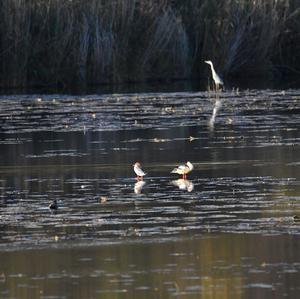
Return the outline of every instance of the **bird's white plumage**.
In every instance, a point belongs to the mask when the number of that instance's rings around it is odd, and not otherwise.
[[[176,173],[182,175],[188,174],[188,173],[192,171],[194,167],[192,163],[188,161],[185,165],[180,165],[172,170],[171,173]]]
[[[212,61],[206,61],[204,62],[210,65],[213,79],[217,87],[219,86],[217,85],[224,85],[224,83],[220,76],[217,74],[214,68]]]
[[[146,173],[142,170],[141,165],[139,162],[137,162],[133,165],[134,167],[134,171],[137,176],[142,177],[146,175]]]

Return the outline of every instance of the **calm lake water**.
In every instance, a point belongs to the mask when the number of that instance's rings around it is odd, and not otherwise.
[[[0,96],[0,298],[210,298],[298,298],[300,294],[300,90],[263,90],[231,91],[217,95],[205,92],[117,94],[81,96],[54,95],[30,95]],[[186,181],[169,172],[176,166],[190,160],[195,167]],[[143,182],[137,182],[131,166],[139,160],[147,174]],[[53,200],[57,200],[58,210],[50,211],[48,207]]]

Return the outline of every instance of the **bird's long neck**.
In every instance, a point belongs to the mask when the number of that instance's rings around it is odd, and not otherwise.
[[[213,64],[210,64],[212,72],[216,72],[215,71]]]

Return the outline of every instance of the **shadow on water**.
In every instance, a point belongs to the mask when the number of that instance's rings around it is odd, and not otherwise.
[[[296,90],[279,91],[267,90],[249,90],[241,92],[223,92],[217,101],[206,92],[72,96],[52,95],[2,96],[0,100],[0,151],[1,155],[0,170],[0,297],[15,298],[73,298],[128,297],[137,292],[140,298],[178,296],[235,298],[287,296],[294,297],[299,291],[299,242],[300,224],[297,218],[300,210],[299,199],[300,92]],[[195,167],[186,180],[170,172],[176,165],[190,160]],[[147,174],[144,181],[136,181],[131,165],[136,161],[141,161]],[[50,212],[48,204],[57,199],[58,209]],[[208,125],[213,116],[213,126]]]

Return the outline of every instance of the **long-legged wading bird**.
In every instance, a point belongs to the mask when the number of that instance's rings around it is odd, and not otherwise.
[[[137,162],[132,166],[134,167],[134,171],[137,176],[136,179],[139,180],[143,180],[143,177],[147,174],[142,170],[141,165],[139,162]]]
[[[181,165],[175,168],[170,172],[172,173],[181,174],[183,179],[187,179],[187,174],[192,171],[194,167],[192,163],[188,161],[185,165]]]
[[[224,85],[224,83],[222,79],[220,77],[216,72],[213,65],[212,61],[205,61],[205,63],[209,64],[211,68],[212,75],[216,88],[216,90],[219,90],[219,85]]]

